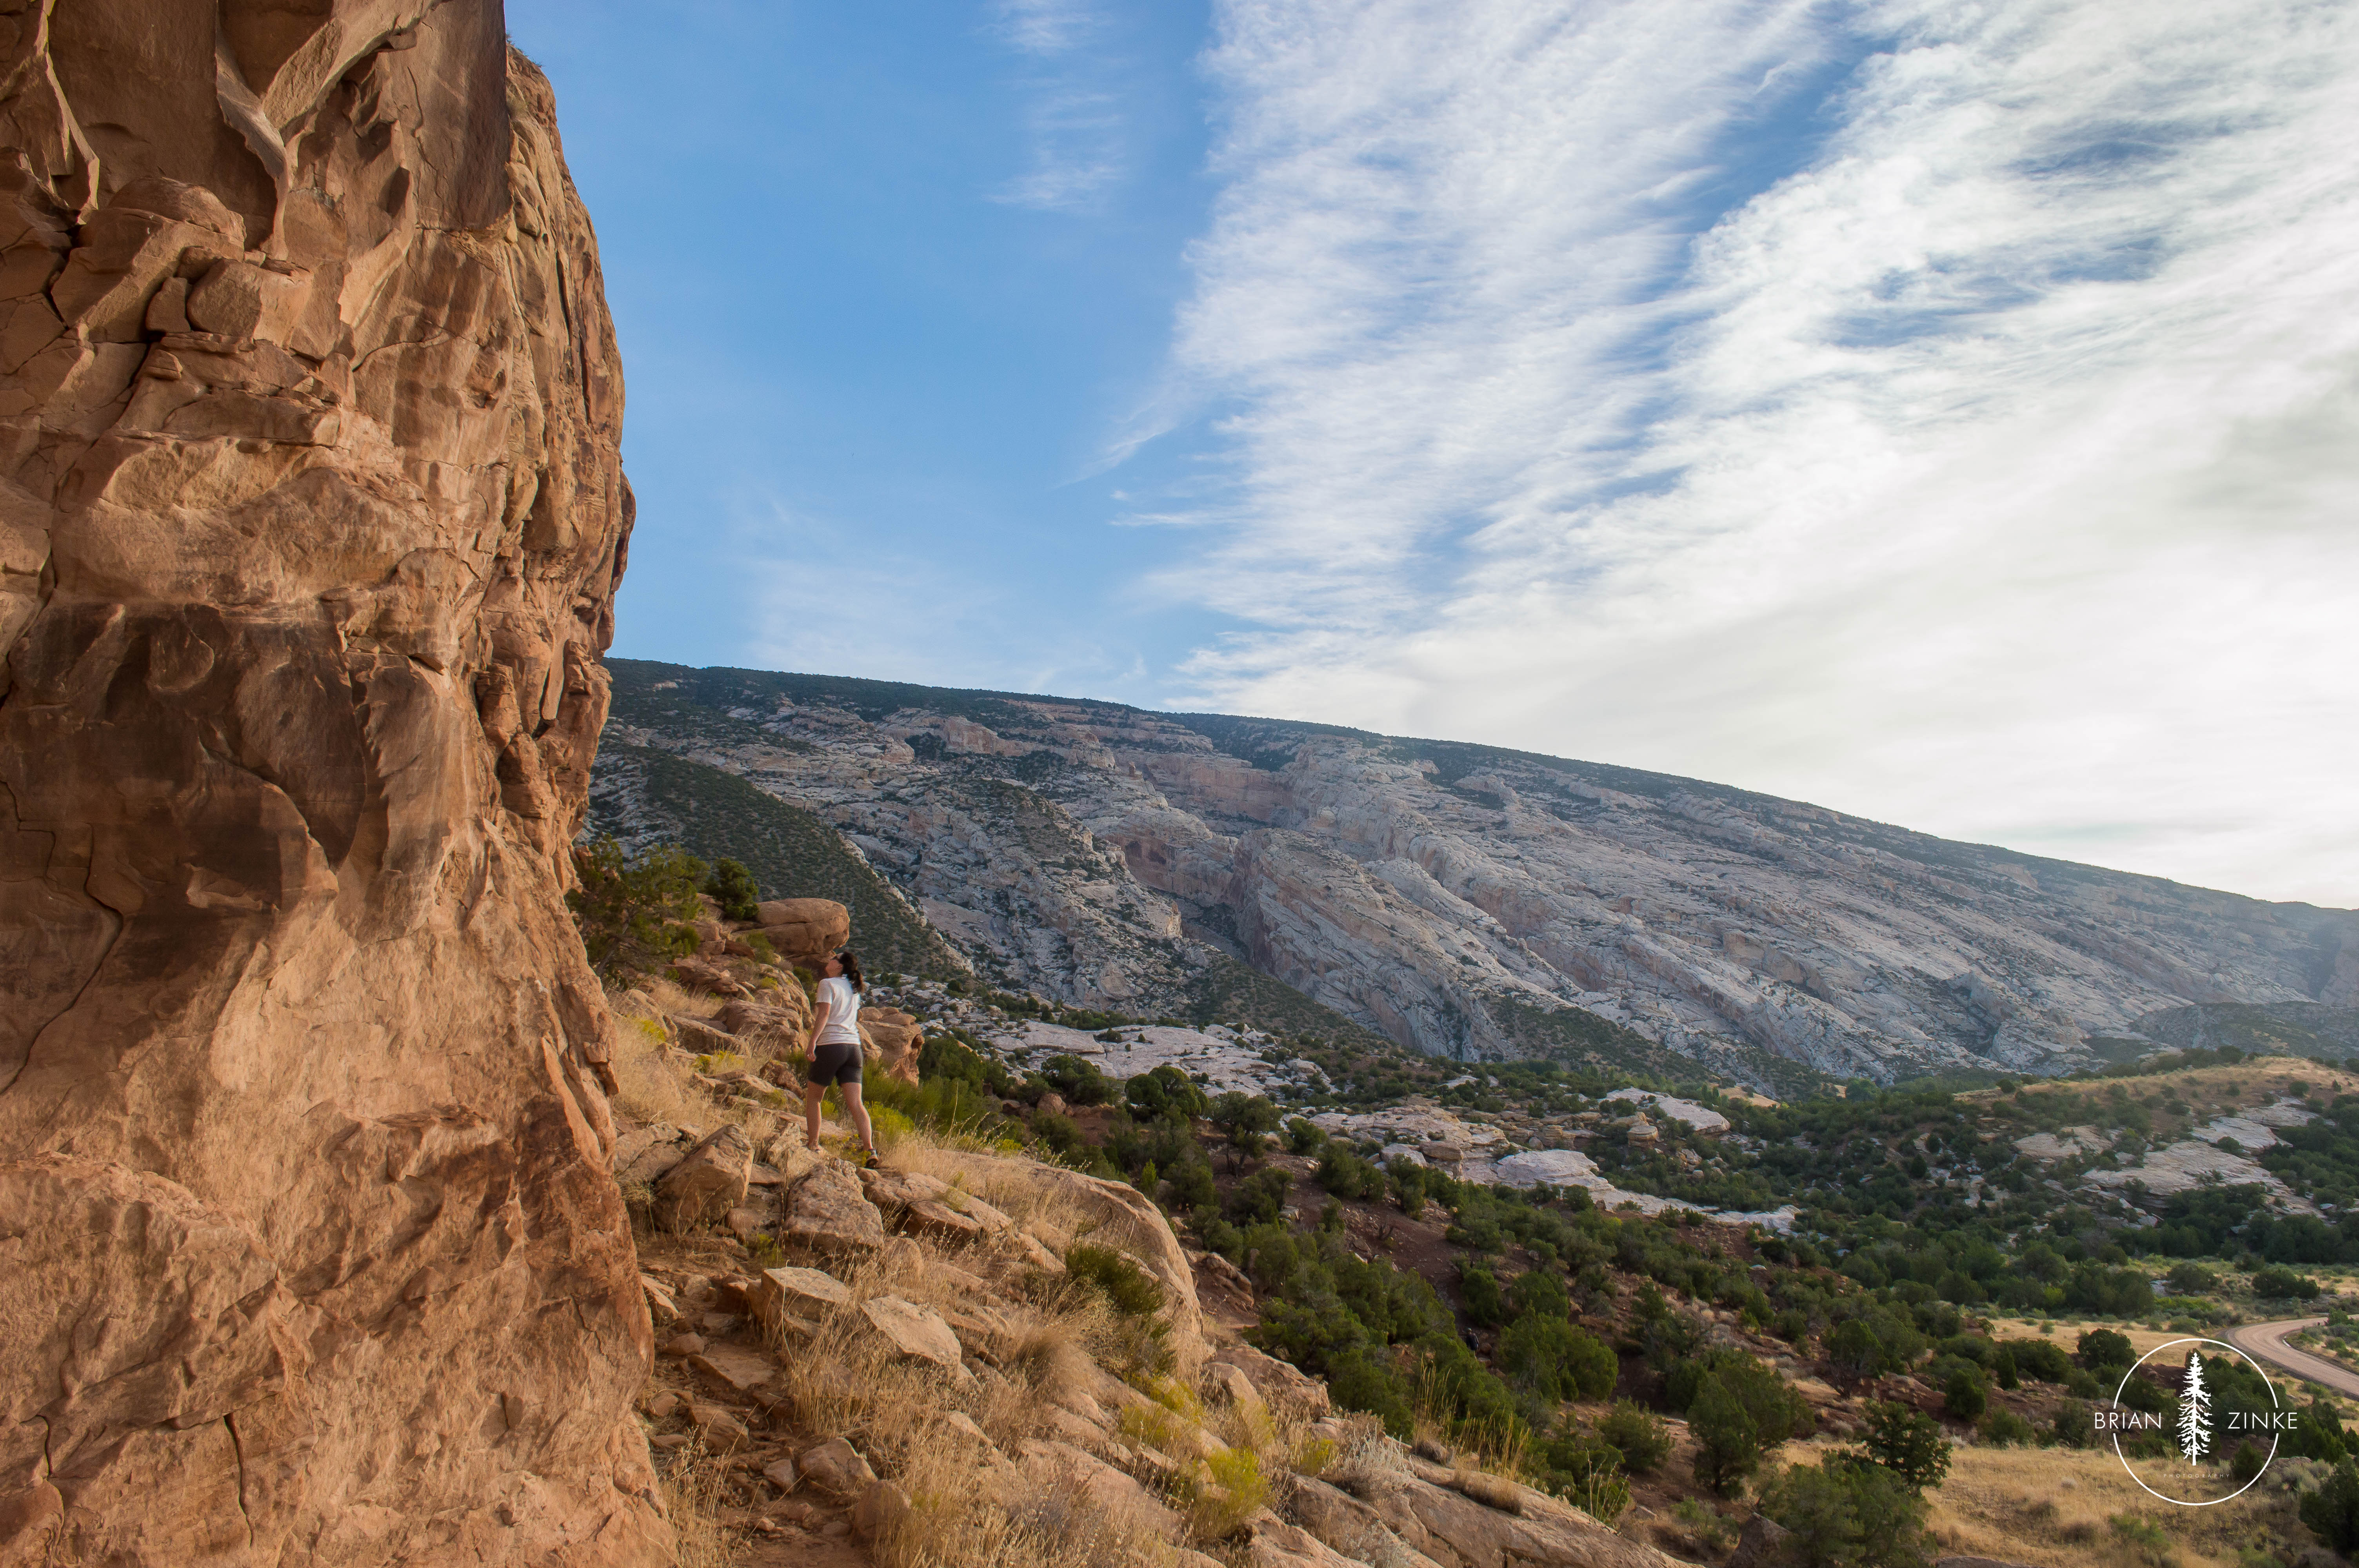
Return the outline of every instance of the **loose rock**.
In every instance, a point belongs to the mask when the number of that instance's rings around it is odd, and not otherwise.
[[[748,1294],[748,1306],[756,1319],[775,1331],[783,1314],[805,1318],[820,1317],[852,1303],[851,1290],[824,1271],[806,1268],[779,1268],[764,1271]]]
[[[899,1354],[951,1370],[962,1368],[962,1351],[953,1329],[936,1313],[896,1296],[875,1297],[860,1304],[864,1317]]]
[[[733,1123],[725,1123],[698,1142],[658,1183],[656,1210],[658,1223],[676,1232],[707,1220],[719,1219],[745,1203],[754,1154],[745,1130]]]
[[[884,1245],[886,1236],[882,1216],[864,1195],[852,1168],[837,1161],[825,1161],[808,1171],[787,1190],[784,1201],[786,1217],[779,1230],[782,1240],[816,1250],[831,1252],[870,1252]]]
[[[867,1462],[840,1435],[807,1449],[796,1459],[802,1478],[822,1491],[844,1499],[854,1498],[877,1478]]]

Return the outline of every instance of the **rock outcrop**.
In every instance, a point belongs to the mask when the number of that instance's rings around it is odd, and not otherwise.
[[[1467,1058],[1593,1050],[1610,1023],[1772,1092],[1789,1087],[1785,1064],[1887,1080],[1933,1068],[2069,1071],[2104,1059],[2092,1038],[2135,1042],[2143,1020],[2168,1010],[2239,1002],[2318,1012],[2323,1038],[2359,998],[2359,914],[2245,898],[1928,836],[1708,783],[1485,747],[1396,739],[1301,723],[1146,712],[1120,705],[617,662],[616,738],[707,762],[832,822],[987,976],[1068,1001],[1144,1016],[1193,1011],[1208,956],[1223,953],[1407,1045]]]
[[[507,46],[498,0],[92,0],[15,9],[0,37],[0,1247],[13,1314],[0,1353],[0,1559],[54,1562],[652,1563],[669,1553],[645,1441],[628,1411],[652,1346],[601,1092],[613,1025],[560,902],[608,692],[602,667],[633,508],[617,460],[623,392],[592,228],[565,171],[547,81]]]

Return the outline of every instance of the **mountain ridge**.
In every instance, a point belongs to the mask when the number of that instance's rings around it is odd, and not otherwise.
[[[1549,1020],[1588,1014],[1756,1087],[1798,1088],[1788,1070],[1889,1080],[1930,1072],[2056,1072],[2095,1064],[2093,1040],[2136,1037],[2138,1019],[2174,1006],[2308,1002],[2347,1008],[2359,994],[2359,914],[2277,903],[1930,835],[1730,785],[1471,742],[1397,737],[1305,721],[1155,712],[1118,703],[831,676],[614,661],[616,739],[701,760],[834,824],[986,973],[1068,1001],[1152,1012],[1195,946],[1222,952],[1402,1044],[1462,1059],[1546,1054]]]

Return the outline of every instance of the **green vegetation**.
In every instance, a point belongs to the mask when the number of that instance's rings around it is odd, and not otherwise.
[[[852,916],[852,941],[872,975],[897,971],[946,979],[963,977],[966,971],[921,916],[826,821],[775,798],[734,774],[666,752],[608,741],[601,747],[592,811],[592,827],[601,822],[599,800],[627,782],[641,797],[645,815],[659,823],[666,837],[702,855],[725,859],[741,866],[765,897],[819,897],[843,903]]]
[[[2359,1551],[2359,1466],[2347,1459],[2338,1464],[2324,1484],[2302,1497],[2298,1507],[2300,1521],[2329,1549],[2346,1557]]]
[[[2139,1032],[2149,1038],[2182,1047],[2233,1047],[2250,1054],[2289,1054],[2342,1062],[2359,1053],[2359,1009],[2310,1002],[2285,1002],[2262,1005],[2207,1004],[2163,1010],[2138,1020]]]
[[[758,919],[759,888],[748,869],[738,861],[723,857],[716,861],[702,891],[716,901],[723,917],[732,921],[751,922]]]
[[[696,949],[698,939],[691,923],[703,913],[697,892],[707,873],[703,862],[672,846],[654,846],[633,858],[613,838],[602,838],[574,850],[577,887],[566,896],[592,968],[609,981],[647,971]]]
[[[1632,1400],[1621,1399],[1597,1424],[1598,1436],[1621,1454],[1625,1466],[1631,1474],[1647,1475],[1659,1467],[1673,1448],[1668,1427],[1662,1420]]]
[[[1764,1490],[1760,1510],[1793,1534],[1788,1545],[1794,1561],[1809,1568],[1910,1568],[1930,1560],[1929,1541],[1924,1529],[1926,1507],[1920,1494],[1895,1471],[1877,1465],[1832,1458],[1821,1464],[1792,1465]]]

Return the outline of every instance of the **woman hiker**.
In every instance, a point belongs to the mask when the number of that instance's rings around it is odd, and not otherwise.
[[[807,1044],[808,1073],[804,1090],[808,1149],[819,1152],[821,1102],[828,1086],[838,1086],[842,1104],[861,1136],[863,1165],[874,1167],[876,1162],[872,1124],[862,1100],[863,1049],[857,1025],[860,998],[866,989],[856,956],[848,947],[825,958],[811,1036]]]

